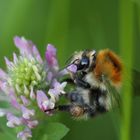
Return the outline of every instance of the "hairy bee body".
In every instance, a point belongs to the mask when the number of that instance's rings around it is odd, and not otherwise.
[[[88,117],[92,117],[104,112],[110,111],[113,106],[112,100],[112,96],[109,90],[109,85],[113,87],[115,90],[119,90],[121,86],[122,76],[122,64],[120,58],[113,52],[107,49],[99,51],[96,55],[95,51],[85,51],[78,53],[75,54],[73,58],[71,63],[75,64],[77,67],[77,73],[72,74],[72,77],[77,87],[76,88],[72,93],[69,93],[69,100],[70,98],[72,104],[71,107],[70,111],[73,117],[79,117],[84,116]],[[82,60],[84,65],[83,67],[82,65]]]

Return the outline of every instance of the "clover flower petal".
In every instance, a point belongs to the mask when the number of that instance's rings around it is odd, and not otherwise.
[[[43,64],[43,61],[37,48],[35,47],[37,46],[33,46],[32,49],[34,57],[35,57],[40,64]]]
[[[67,69],[69,71],[73,73],[76,73],[77,71],[77,66],[73,64],[72,64],[68,66]]]
[[[61,94],[65,94],[66,92],[64,90],[65,86],[66,88],[67,82],[59,83],[55,78],[52,85],[53,87],[53,89],[49,89],[48,94],[50,95],[51,99],[53,102],[57,102],[59,99],[59,95]]]
[[[27,139],[32,137],[32,135],[31,130],[27,128],[25,130],[20,132],[17,134],[17,138],[20,138],[22,140],[29,140]]]
[[[6,90],[7,92],[6,87],[6,82],[4,82],[0,80],[0,90],[6,93],[7,93]]]
[[[58,63],[56,57],[56,49],[53,45],[49,44],[48,43],[47,49],[45,55],[46,60],[49,68],[50,68],[55,71],[58,71]]]
[[[49,70],[47,77],[48,82],[51,83],[53,78],[53,73],[50,71]]]
[[[21,108],[20,107],[19,103],[18,103],[16,95],[13,90],[9,90],[9,94],[10,102],[13,107],[17,109]]]
[[[21,118],[19,118],[15,116],[11,113],[7,113],[7,117],[8,123],[7,121],[7,126],[12,128],[16,126],[18,126],[22,124]]]
[[[31,116],[34,116],[35,112],[33,109],[31,110],[22,105],[21,104],[21,109],[23,118],[28,119],[30,119]]]
[[[20,97],[24,106],[28,106],[30,103],[29,98],[28,100],[25,96],[21,95]]]
[[[54,88],[58,93],[58,94],[63,93],[61,94],[65,94],[64,88],[66,87],[67,83],[68,82],[64,82],[60,83],[55,79],[53,82],[53,84],[52,84]]]
[[[38,125],[38,121],[36,120],[32,121],[28,121],[28,127],[30,128],[34,128]]]
[[[0,79],[3,80],[7,80],[8,76],[7,73],[5,73],[1,68],[0,70]]]
[[[39,108],[43,111],[47,110],[48,109],[53,109],[55,105],[54,106],[54,102],[51,101],[46,95],[43,91],[38,91],[37,94],[37,101]]]
[[[32,54],[32,46],[34,45],[31,41],[27,41],[24,37],[19,38],[21,37],[16,36],[14,39],[14,42],[17,47],[20,51],[20,52],[22,55],[26,55],[29,56],[27,55]]]
[[[38,125],[38,120],[34,120],[22,119],[22,122],[27,126],[29,126],[27,127],[31,129],[34,128]]]

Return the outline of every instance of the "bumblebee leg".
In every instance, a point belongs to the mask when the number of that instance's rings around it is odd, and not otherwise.
[[[81,79],[77,78],[76,77],[75,81],[77,85],[78,86],[82,87],[86,89],[89,89],[90,88],[90,84]]]
[[[57,110],[60,111],[64,111],[68,112],[74,117],[78,117],[83,115],[84,114],[84,110],[83,106],[78,105],[74,104],[69,104],[71,105],[61,105],[57,106]]]
[[[83,116],[86,112],[86,108],[84,106],[75,104],[72,104],[68,105],[64,105],[58,106],[58,110],[61,111],[65,111],[69,112],[72,116],[76,118],[76,117],[80,117]]]
[[[66,82],[72,85],[75,85],[74,80],[70,78],[64,78],[66,79],[62,79],[61,82]]]
[[[74,105],[70,108],[70,112],[72,116],[76,118],[77,116],[77,118],[83,116],[85,113],[84,107],[80,105]]]
[[[94,106],[93,105],[91,106],[85,103],[83,97],[76,91],[72,91],[74,92],[69,92],[71,93],[67,94],[67,97],[73,104],[70,109],[70,111],[72,115],[72,116],[76,117],[81,116],[85,114],[88,114],[88,116],[92,117],[96,115],[97,113],[97,108]]]
[[[86,104],[82,105],[75,105],[70,108],[70,112],[72,116],[76,117],[80,117],[85,115],[86,113],[88,117],[94,117],[97,113],[97,111],[93,108]]]
[[[56,107],[58,108],[57,109],[60,111],[65,111],[69,112],[72,105],[60,105]]]

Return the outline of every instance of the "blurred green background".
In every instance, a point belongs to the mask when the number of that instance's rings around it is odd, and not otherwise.
[[[75,0],[6,0],[0,0],[0,67],[4,68],[4,61],[3,57],[6,56],[12,58],[13,51],[17,52],[17,51],[13,43],[13,39],[14,35],[23,36],[33,41],[38,46],[43,58],[46,47],[46,44],[51,43],[57,47],[60,66],[63,67],[68,57],[76,50],[90,49],[101,50],[99,49],[109,48],[121,55],[127,66],[132,67],[140,71],[140,55],[139,57],[140,49],[140,0],[85,0],[87,1]],[[126,104],[124,102],[124,109],[132,105],[132,110],[128,108],[128,112],[124,113],[126,117],[126,126],[121,126],[120,116],[117,110],[87,121],[75,121],[68,114],[61,113],[60,121],[62,122],[70,128],[70,132],[62,139],[65,140],[110,140],[119,140],[117,139],[125,140],[129,139],[136,140],[140,140],[140,97],[138,96],[132,97],[131,93],[127,96],[126,92],[127,99]],[[0,129],[0,138],[7,139],[11,138],[10,134],[8,134]],[[5,120],[0,120],[0,126],[5,125]],[[129,133],[128,137],[122,136]]]

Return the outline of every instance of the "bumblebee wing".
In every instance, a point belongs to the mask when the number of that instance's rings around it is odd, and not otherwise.
[[[120,91],[113,86],[108,82],[106,80],[105,84],[106,82],[106,86],[108,91],[108,95],[110,99],[111,108],[118,107],[120,107],[121,102],[121,98]],[[128,75],[128,80],[124,82],[122,86],[127,86],[128,82],[131,82],[128,84],[132,86],[132,90],[134,97],[136,96],[140,96],[140,72],[137,70],[133,69],[132,72],[132,81],[129,80],[129,76]]]
[[[110,103],[110,107],[111,109],[116,107],[120,107],[121,101],[120,95],[120,91],[119,91],[113,86],[108,82],[106,82],[106,84],[108,91],[108,95]]]

